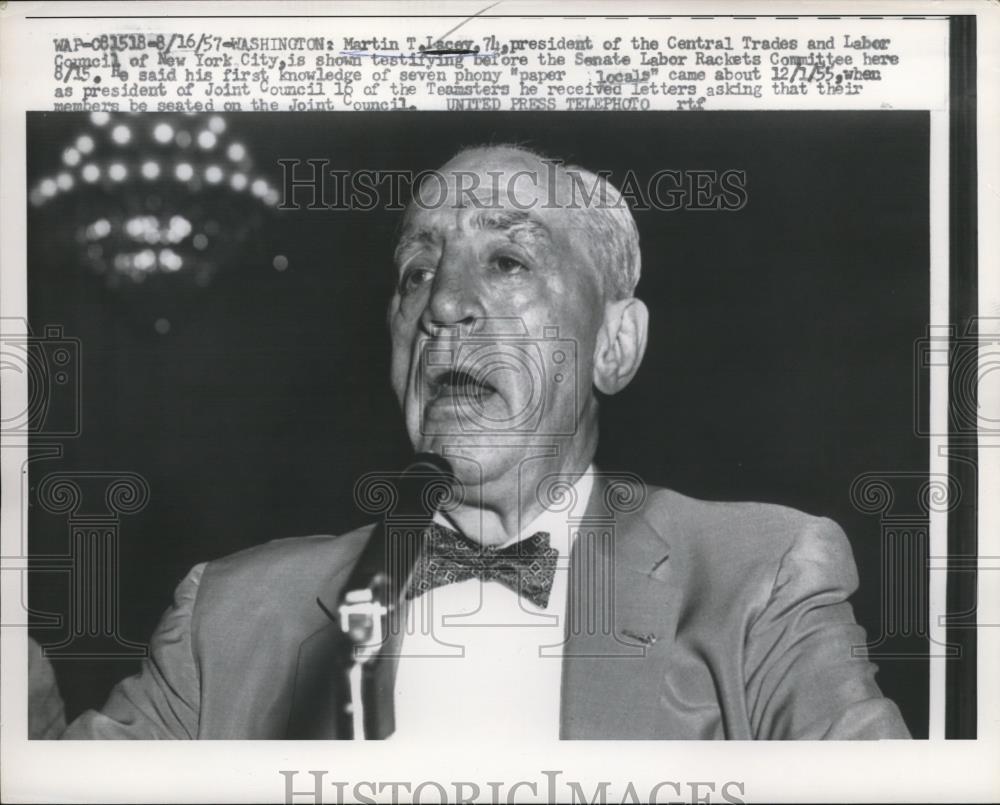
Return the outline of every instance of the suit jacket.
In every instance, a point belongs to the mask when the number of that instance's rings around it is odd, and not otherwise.
[[[896,705],[881,694],[864,648],[866,639],[847,600],[858,584],[850,543],[834,522],[775,505],[700,501],[661,488],[624,496],[598,479],[570,559],[570,584],[561,687],[561,737],[572,739],[838,739],[910,737]],[[307,717],[339,697],[329,637],[336,628],[318,605],[317,597],[333,612],[341,589],[370,534],[371,525],[339,537],[319,536],[278,540],[194,567],[176,589],[175,598],[151,639],[150,654],[140,673],[117,684],[102,711],[84,712],[65,732],[64,738],[192,738],[257,739],[311,736]],[[395,662],[386,658],[375,665],[378,696],[391,696]]]

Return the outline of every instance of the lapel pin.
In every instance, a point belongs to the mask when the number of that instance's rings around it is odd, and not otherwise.
[[[650,575],[654,575],[659,569],[659,568],[669,560],[669,553],[668,553],[656,562],[653,565],[650,570]]]
[[[623,630],[622,634],[627,637],[631,638],[647,646],[653,645],[658,639],[656,635],[652,633],[641,634],[627,630]]]

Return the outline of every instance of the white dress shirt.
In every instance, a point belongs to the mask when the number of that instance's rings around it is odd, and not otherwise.
[[[558,739],[560,726],[561,646],[564,639],[569,557],[576,533],[572,522],[584,515],[593,485],[593,466],[574,482],[573,505],[564,511],[545,510],[504,547],[541,531],[550,533],[550,545],[559,552],[548,607],[541,609],[501,583],[472,579],[432,589],[410,601],[406,634],[402,640],[395,687],[395,739],[432,739],[453,740],[464,735],[487,735],[492,739]],[[453,528],[440,513],[434,521]]]

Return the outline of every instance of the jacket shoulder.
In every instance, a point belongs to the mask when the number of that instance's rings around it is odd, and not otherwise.
[[[687,555],[697,564],[700,560],[724,561],[727,566],[754,567],[775,567],[790,553],[810,552],[818,545],[829,563],[847,566],[853,572],[853,558],[848,541],[841,528],[830,518],[810,514],[784,505],[746,501],[709,501],[690,497],[668,489],[650,489],[644,509],[645,518],[664,540]]]
[[[699,500],[665,489],[649,490],[642,516],[668,547],[674,582],[683,588],[684,616],[689,623],[700,623],[708,634],[717,634],[721,624],[740,624],[740,628],[732,633],[738,637],[762,613],[778,591],[791,599],[807,601],[819,592],[835,590],[838,601],[856,591],[858,580],[852,549],[844,533],[834,521],[778,504]]]
[[[288,598],[296,592],[310,594],[323,585],[324,581],[352,567],[372,529],[369,525],[338,536],[320,535],[277,539],[207,562],[199,588],[198,603],[201,610],[230,609],[239,606],[247,608],[274,603],[275,598]]]

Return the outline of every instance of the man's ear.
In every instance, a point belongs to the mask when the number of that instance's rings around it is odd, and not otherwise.
[[[648,309],[640,299],[628,298],[606,304],[603,323],[598,332],[594,356],[594,384],[600,392],[609,395],[617,393],[632,380],[643,358],[647,343],[648,321]]]

